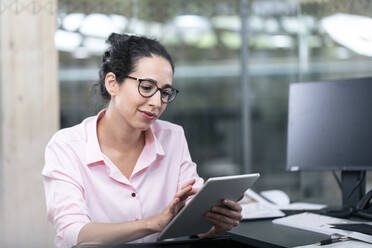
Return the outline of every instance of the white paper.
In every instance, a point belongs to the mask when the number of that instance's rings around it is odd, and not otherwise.
[[[282,206],[288,205],[290,204],[290,200],[288,195],[284,192],[280,190],[270,190],[266,191],[263,191],[259,193],[269,200],[277,205]]]
[[[296,248],[320,248],[318,247],[327,248],[371,248],[371,244],[359,241],[350,240],[348,241],[337,242],[332,244],[319,246],[315,244],[293,247]]]
[[[266,218],[281,217],[286,215],[281,211],[279,209],[268,206],[261,203],[253,203],[241,204],[242,208],[242,213],[243,219],[255,219]]]
[[[317,210],[326,207],[326,205],[321,204],[305,203],[301,202],[297,203],[289,203],[290,201],[288,196],[285,192],[278,190],[274,190],[264,191],[258,194],[249,188],[245,193],[243,199],[239,202],[242,207],[242,211],[243,219],[253,219],[266,218],[281,217],[286,215],[280,210]],[[264,197],[260,196],[263,195]]]
[[[288,195],[284,192],[280,190],[271,190],[267,191],[263,191],[259,193],[269,200],[277,205],[279,209],[284,210],[318,210],[326,207],[327,205],[322,204],[318,204],[302,202],[298,202],[290,203],[290,200]]]
[[[280,206],[278,207],[282,210],[318,210],[322,209],[326,207],[326,205],[322,204],[307,203],[303,202],[296,202],[286,205]]]
[[[370,243],[372,243],[372,236],[365,234],[357,232],[342,230],[334,228],[332,224],[355,224],[359,223],[372,224],[372,222],[362,222],[326,216],[312,213],[304,212],[304,213],[293,215],[286,217],[276,219],[272,221],[273,223],[288,226],[305,230],[310,231],[316,232],[328,235],[333,235],[335,234],[356,239]]]
[[[243,219],[255,219],[266,218],[281,217],[286,215],[278,208],[278,206],[269,202],[263,198],[258,194],[249,188],[245,193],[243,198],[239,203],[241,204],[242,208],[242,213]]]

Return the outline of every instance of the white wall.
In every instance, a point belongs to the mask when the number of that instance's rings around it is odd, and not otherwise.
[[[54,235],[52,226],[46,220],[44,192],[40,174],[43,165],[44,148],[51,135],[58,129],[59,117],[59,96],[57,80],[57,67],[58,57],[54,44],[54,34],[56,27],[57,0],[53,0],[39,1],[1,1],[2,9],[0,15],[1,65],[0,94],[1,106],[0,119],[1,123],[0,168],[1,225],[0,232],[0,247],[53,247],[53,241]],[[20,5],[32,2],[33,5],[25,6]],[[2,8],[8,4],[8,8]]]

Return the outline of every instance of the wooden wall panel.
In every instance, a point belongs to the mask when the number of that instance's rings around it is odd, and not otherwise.
[[[57,1],[53,0],[39,1],[1,1],[2,6],[0,15],[1,65],[0,95],[1,103],[0,119],[1,123],[0,170],[1,221],[0,242],[0,247],[53,247],[54,232],[51,224],[47,223],[45,205],[44,192],[40,173],[44,162],[44,148],[53,133],[58,129],[59,121],[59,93],[57,79],[58,56],[54,44],[54,35],[56,28]],[[19,8],[21,4],[33,3],[33,6]],[[18,2],[18,9],[13,3]]]

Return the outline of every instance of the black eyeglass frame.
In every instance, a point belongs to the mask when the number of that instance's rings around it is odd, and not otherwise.
[[[159,88],[156,81],[152,79],[143,79],[135,77],[128,75],[126,75],[125,78],[129,78],[135,80],[139,82],[138,85],[138,91],[141,96],[147,98],[149,98],[156,94],[157,91],[160,91],[161,95],[160,93],[161,102],[167,104],[173,102],[179,92],[180,91],[176,89],[169,85],[164,86],[166,87],[160,88]],[[150,95],[146,96],[143,95],[140,90],[140,85],[142,81],[146,81],[152,83],[157,88],[155,92]],[[164,101],[162,95],[165,89],[166,88],[170,88],[175,91],[174,97],[170,100],[166,101]]]

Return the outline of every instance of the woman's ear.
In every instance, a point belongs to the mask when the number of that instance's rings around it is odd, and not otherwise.
[[[119,83],[117,82],[115,74],[111,72],[110,72],[106,74],[105,81],[105,85],[107,92],[111,95],[109,96],[114,96],[118,94],[119,90]]]

